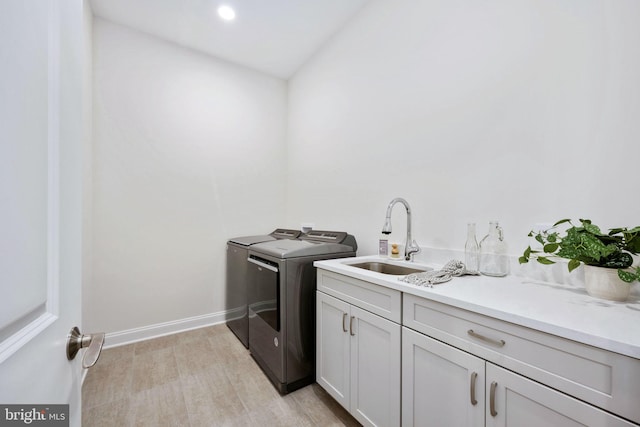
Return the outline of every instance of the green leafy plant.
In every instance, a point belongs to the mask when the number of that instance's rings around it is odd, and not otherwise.
[[[551,229],[536,233],[532,231],[527,235],[533,238],[542,245],[542,250],[533,250],[530,245],[519,259],[520,264],[529,262],[532,258],[545,265],[556,263],[552,258],[561,258],[568,259],[569,273],[582,264],[607,268],[617,268],[620,279],[628,283],[635,281],[640,281],[640,267],[630,268],[633,263],[633,255],[640,253],[640,225],[633,228],[618,228],[610,229],[608,233],[603,233],[598,226],[587,219],[580,219],[581,226],[575,226],[570,219],[564,219],[555,223]],[[558,226],[567,223],[571,226],[562,234],[556,230]]]

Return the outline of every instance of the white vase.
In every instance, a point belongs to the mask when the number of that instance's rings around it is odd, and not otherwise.
[[[597,267],[584,265],[585,271],[585,287],[588,294],[594,297],[615,301],[624,301],[628,298],[631,288],[630,284],[621,280],[618,275],[618,269],[612,268]]]

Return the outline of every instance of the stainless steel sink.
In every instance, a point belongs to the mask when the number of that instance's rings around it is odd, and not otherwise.
[[[431,268],[425,267],[414,268],[401,265],[387,263],[381,262],[364,262],[362,263],[354,264],[350,264],[350,266],[364,269],[384,274],[393,275],[406,275],[414,273],[418,273],[431,270]]]

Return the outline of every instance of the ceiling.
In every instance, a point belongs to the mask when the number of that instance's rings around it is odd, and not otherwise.
[[[370,0],[90,0],[94,14],[106,19],[204,53],[281,78],[287,79],[354,15]],[[231,6],[236,12],[236,20],[229,22],[222,21],[217,15],[217,8],[223,4]]]

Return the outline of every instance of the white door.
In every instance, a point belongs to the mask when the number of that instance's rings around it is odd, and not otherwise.
[[[487,362],[486,367],[486,385],[487,403],[486,426],[515,427],[536,427],[543,426],[566,427],[592,426],[613,427],[634,426],[634,424],[524,377]]]
[[[48,1],[32,0],[1,0],[0,6],[0,172],[0,404],[70,404],[71,425],[80,425],[80,356],[70,363],[66,356],[66,336],[73,326],[80,326],[80,291],[82,267],[82,193],[83,107],[83,0]]]
[[[477,357],[404,327],[402,334],[402,425],[407,426],[485,426],[485,361]]]
[[[347,303],[317,291],[316,310],[317,323],[316,344],[316,381],[339,403],[349,410],[350,387],[349,362],[350,358],[349,321],[350,305]]]
[[[354,417],[365,426],[380,426],[391,427],[400,425],[400,417],[401,405],[400,397],[401,387],[401,326],[393,322],[351,305],[351,316],[354,326],[350,328],[351,340],[351,412]]]

